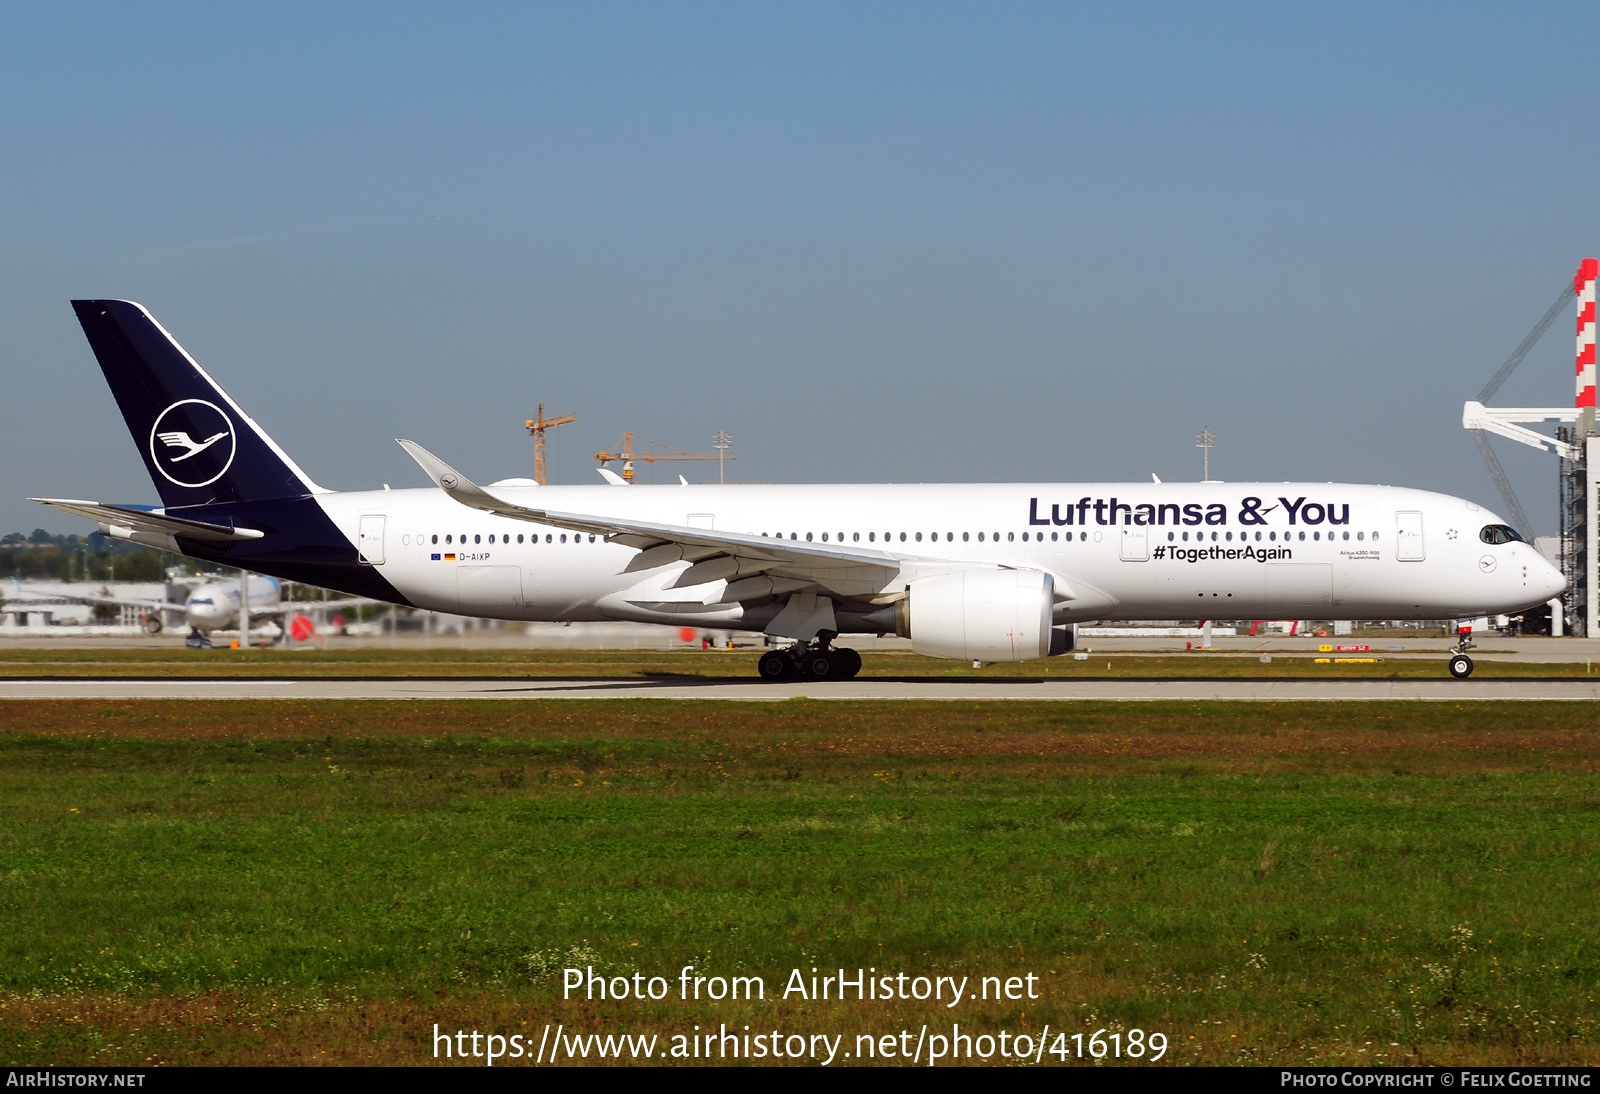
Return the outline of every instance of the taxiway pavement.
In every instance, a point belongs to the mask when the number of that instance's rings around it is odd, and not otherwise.
[[[457,678],[386,677],[217,679],[79,677],[0,678],[0,699],[358,699],[387,700],[668,699],[772,701],[803,697],[824,700],[1235,701],[1375,701],[1600,700],[1600,676],[1591,679],[1515,678],[1454,680],[1442,675],[1439,679],[1345,680],[1289,679],[1043,679],[859,678],[849,681],[768,683],[757,679],[717,677]]]

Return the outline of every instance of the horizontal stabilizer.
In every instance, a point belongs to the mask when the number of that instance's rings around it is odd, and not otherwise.
[[[128,533],[145,533],[153,535],[219,542],[252,540],[262,538],[264,533],[257,530],[170,516],[160,511],[71,499],[30,498],[41,504],[98,522],[104,534],[132,539]]]

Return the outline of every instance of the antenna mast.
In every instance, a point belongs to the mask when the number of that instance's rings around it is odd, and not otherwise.
[[[1211,482],[1209,472],[1209,457],[1211,449],[1215,447],[1215,436],[1207,427],[1203,427],[1202,432],[1197,435],[1197,447],[1203,451],[1203,482]]]

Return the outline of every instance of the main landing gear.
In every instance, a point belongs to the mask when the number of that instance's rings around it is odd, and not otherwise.
[[[809,644],[800,644],[780,650],[769,650],[759,660],[758,667],[761,678],[771,681],[790,679],[845,679],[856,676],[863,664],[859,653],[852,649],[831,647],[829,640],[819,639]]]
[[[1449,673],[1456,679],[1465,679],[1471,675],[1474,667],[1472,659],[1465,652],[1474,647],[1470,628],[1458,629],[1458,642],[1452,649],[1452,654],[1448,662]]]

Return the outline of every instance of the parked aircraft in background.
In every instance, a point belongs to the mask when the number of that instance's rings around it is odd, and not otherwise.
[[[1515,611],[1543,603],[1564,589],[1562,575],[1498,516],[1462,499],[1411,489],[1331,483],[929,484],[916,485],[541,486],[509,480],[480,487],[414,442],[400,441],[433,483],[428,489],[335,492],[314,484],[138,303],[81,299],[72,303],[160,496],[162,507],[35,499],[97,521],[103,533],[210,561],[398,604],[449,613],[509,620],[628,620],[760,633],[792,642],[761,657],[760,670],[768,678],[854,676],[860,656],[835,642],[850,633],[897,633],[927,655],[978,662],[1019,661],[1065,653],[1075,645],[1077,623],[1096,619],[1303,618],[1460,619]],[[1470,674],[1469,634],[1450,660],[1453,675]]]
[[[143,614],[145,630],[154,636],[164,629],[167,615],[180,615],[189,629],[189,645],[209,648],[211,632],[239,629],[242,600],[240,578],[216,578],[205,580],[193,588],[183,601],[153,600],[102,595],[57,593],[59,599],[76,600],[87,604],[136,607]],[[309,601],[283,601],[281,582],[271,576],[250,574],[248,590],[251,626],[266,622],[275,623],[283,635],[289,632],[288,618],[298,612],[324,612],[334,609],[343,610],[375,602],[367,598]]]

